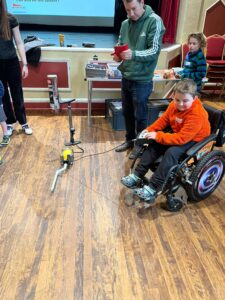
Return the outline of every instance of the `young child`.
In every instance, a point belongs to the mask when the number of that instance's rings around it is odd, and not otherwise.
[[[175,87],[173,100],[169,105],[166,111],[151,125],[144,130],[146,138],[153,140],[146,149],[143,154],[139,163],[132,174],[121,178],[122,184],[129,188],[134,189],[134,194],[138,196],[141,199],[150,203],[154,203],[157,192],[161,191],[163,185],[169,170],[172,166],[177,165],[178,161],[192,145],[202,140],[210,134],[210,124],[208,120],[208,114],[203,107],[201,102],[196,95],[196,85],[192,79],[185,79],[178,82]],[[154,173],[151,177],[148,185],[146,185],[142,188],[137,188],[155,160],[163,154],[162,160]],[[162,131],[168,127],[172,128],[172,133]]]
[[[2,98],[4,94],[4,87],[1,81],[0,82],[0,123],[3,133],[3,138],[0,144],[0,148],[1,147],[7,146],[10,140],[9,136],[8,136],[6,120],[6,117],[3,109]]]
[[[191,33],[188,37],[188,43],[189,51],[185,58],[184,63],[184,68],[182,72],[177,75],[177,77],[186,78],[190,78],[194,80],[197,85],[197,92],[201,92],[202,80],[206,75],[207,66],[206,59],[203,53],[202,49],[206,47],[206,39],[203,33]]]

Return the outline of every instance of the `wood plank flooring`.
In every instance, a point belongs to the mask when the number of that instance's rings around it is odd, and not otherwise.
[[[124,133],[112,131],[104,117],[94,117],[92,126],[87,127],[87,117],[74,115],[75,139],[83,141],[80,145],[84,150],[84,154],[76,153],[74,165],[59,177],[54,193],[50,191],[55,172],[60,166],[60,156],[64,142],[69,140],[68,120],[66,115],[44,115],[42,116],[29,116],[28,120],[34,131],[33,136],[25,136],[17,126],[8,147],[0,150],[3,160],[0,171],[0,300],[23,300],[27,299],[44,300],[89,300],[94,299],[103,300],[172,299],[193,300],[198,299],[221,300],[225,299],[225,204],[224,195],[225,183],[224,179],[215,192],[206,200],[195,204],[190,203],[179,213],[171,213],[161,210],[159,203],[165,200],[162,196],[143,218],[137,214],[137,210],[124,204],[128,191],[120,185],[120,177],[128,173],[130,164],[127,158],[127,153],[117,153],[110,151],[104,154],[93,155],[108,151],[122,142]],[[73,149],[78,152],[78,148]]]

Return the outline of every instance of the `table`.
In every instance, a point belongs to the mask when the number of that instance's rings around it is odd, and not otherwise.
[[[110,91],[108,92],[116,91],[120,91],[121,89],[121,79],[114,79],[106,77],[89,77],[84,79],[87,81],[88,89],[88,125],[92,124],[91,123],[91,114],[92,98],[93,92],[98,91]],[[180,79],[175,78],[174,73],[173,71],[169,70],[156,70],[154,73],[153,82],[174,82],[174,83]],[[164,78],[165,71],[166,72],[167,72],[170,71],[169,76],[169,78]]]

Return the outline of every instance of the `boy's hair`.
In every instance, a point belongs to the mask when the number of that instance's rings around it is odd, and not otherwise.
[[[196,96],[197,92],[197,86],[195,82],[191,79],[187,78],[178,82],[175,86],[173,90],[174,94],[176,92],[183,94],[190,94],[194,97],[193,98]]]
[[[194,38],[199,42],[200,48],[205,48],[206,46],[207,40],[205,36],[202,32],[196,32],[194,33],[190,33],[188,36],[188,40],[187,40],[189,43],[190,38]]]

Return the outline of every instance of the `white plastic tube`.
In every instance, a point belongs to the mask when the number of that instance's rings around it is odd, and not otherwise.
[[[59,175],[67,169],[68,164],[66,163],[64,163],[64,166],[62,168],[57,170],[55,174],[55,175],[51,188],[51,192],[54,192],[57,180]]]

